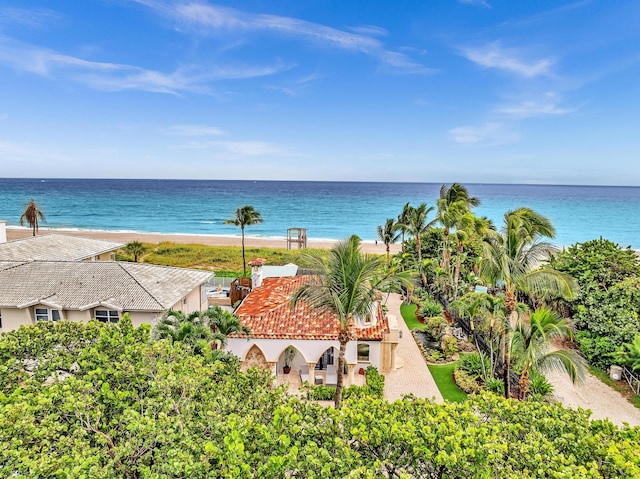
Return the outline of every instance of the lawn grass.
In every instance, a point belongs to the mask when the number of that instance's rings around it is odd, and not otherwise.
[[[458,362],[444,365],[427,365],[436,383],[438,388],[444,399],[454,402],[464,402],[468,395],[458,388],[452,377],[453,371],[457,365]]]
[[[424,329],[425,325],[419,322],[415,314],[416,308],[417,310],[417,305],[412,303],[411,304],[407,304],[403,302],[400,309],[401,310],[401,314],[409,330],[418,329]]]
[[[617,391],[623,394],[636,408],[640,409],[640,396],[634,394],[631,390],[626,381],[618,381],[611,379],[607,372],[595,367],[591,366],[589,368],[589,372],[595,376],[601,381]]]
[[[242,248],[238,246],[212,246],[197,244],[186,244],[167,242],[157,244],[143,243],[147,251],[143,257],[144,263],[178,267],[199,269],[215,271],[217,276],[228,276],[235,277],[242,273],[243,266],[242,261]],[[303,267],[302,252],[310,250],[289,250],[277,248],[262,248],[250,247],[245,249],[246,258],[248,262],[257,257],[266,259],[266,264],[271,266],[284,265],[292,262]],[[134,260],[125,254],[123,249],[118,254],[118,259],[125,260]]]

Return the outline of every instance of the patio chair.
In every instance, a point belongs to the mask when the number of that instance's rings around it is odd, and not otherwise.
[[[333,386],[337,385],[337,380],[338,378],[337,373],[337,369],[335,365],[328,365],[326,370],[325,377],[325,384],[328,385],[333,385]]]

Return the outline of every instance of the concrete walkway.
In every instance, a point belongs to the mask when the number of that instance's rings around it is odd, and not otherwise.
[[[429,398],[442,403],[443,398],[423,358],[421,353],[403,319],[400,310],[401,300],[399,294],[391,294],[387,303],[389,314],[396,317],[402,336],[396,351],[396,360],[397,370],[385,374],[385,381],[384,396],[390,401],[401,399],[403,395],[410,394],[420,398]]]
[[[573,385],[566,373],[553,373],[546,376],[554,388],[554,397],[565,406],[577,409],[578,407],[592,411],[591,419],[608,419],[619,427],[626,423],[632,426],[640,426],[640,410],[632,404],[618,392],[602,382],[595,376],[588,374],[585,381],[580,384]]]

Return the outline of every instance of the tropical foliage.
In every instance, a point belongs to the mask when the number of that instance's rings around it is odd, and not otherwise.
[[[395,276],[392,270],[385,270],[384,260],[380,257],[361,253],[360,248],[360,238],[354,236],[340,242],[326,256],[311,252],[306,256],[315,274],[312,281],[304,285],[294,293],[290,303],[294,309],[301,300],[307,303],[313,308],[329,310],[336,316],[340,329],[338,339],[340,344],[337,371],[343,372],[346,362],[345,353],[348,342],[354,339],[354,327],[357,320],[363,320],[376,312],[376,306],[380,299],[381,292],[386,292],[400,280],[401,276]],[[343,382],[343,374],[339,374],[335,394],[335,406],[339,407],[342,396]]]
[[[273,385],[270,374],[257,371],[240,372],[236,365],[208,359],[167,341],[151,341],[148,327],[135,328],[124,318],[119,324],[50,322],[0,335],[0,476],[22,478],[91,478],[110,479],[155,478],[305,478],[338,477],[363,478],[576,477],[607,478],[640,476],[640,432],[636,427],[619,429],[607,421],[589,421],[589,413],[536,402],[513,402],[491,395],[478,395],[462,403],[437,404],[427,400],[408,398],[391,403],[371,396],[347,398],[340,409],[327,408],[292,397]]]
[[[245,228],[248,226],[262,223],[263,221],[261,214],[251,205],[247,205],[240,208],[236,209],[234,217],[223,222],[226,224],[231,224],[241,228],[242,242],[243,277],[247,277],[245,251]]]
[[[146,251],[144,244],[139,241],[133,241],[125,245],[125,251],[127,255],[133,256],[134,262],[138,262],[138,261]]]
[[[636,252],[628,248],[622,248],[613,242],[601,239],[576,244],[554,256],[551,264],[558,270],[574,276],[580,285],[580,293],[576,300],[566,305],[575,321],[577,342],[590,363],[604,369],[616,362],[616,353],[623,344],[632,342],[636,334],[640,333],[640,262]]]
[[[36,203],[34,200],[30,200],[27,204],[26,207],[19,220],[20,225],[22,225],[26,222],[31,229],[34,237],[39,228],[39,222],[45,219],[44,213]]]

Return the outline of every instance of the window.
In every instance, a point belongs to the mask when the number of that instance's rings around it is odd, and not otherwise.
[[[61,320],[60,311],[55,309],[41,308],[35,308],[35,315],[36,321],[56,321]]]
[[[358,344],[357,347],[357,359],[358,361],[369,362],[370,345],[366,344]]]
[[[103,322],[112,323],[117,323],[119,319],[119,315],[117,311],[105,310],[95,310],[95,319]]]
[[[315,370],[324,370],[328,366],[334,364],[334,348],[329,348],[331,349],[326,350],[320,358],[316,364]]]
[[[0,329],[2,329],[2,314],[0,309]]]

